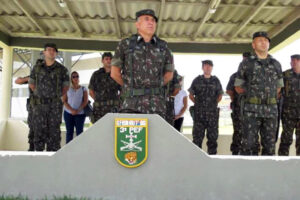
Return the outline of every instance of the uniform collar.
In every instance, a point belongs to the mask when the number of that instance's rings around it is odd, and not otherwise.
[[[154,34],[150,41],[150,43],[156,44],[158,40],[156,35]],[[137,34],[137,42],[144,41],[143,37],[141,35]]]
[[[255,58],[257,60],[261,60],[260,57],[259,59],[256,53],[253,53],[253,55],[251,57]],[[273,58],[270,54],[268,54],[266,59],[269,60]]]

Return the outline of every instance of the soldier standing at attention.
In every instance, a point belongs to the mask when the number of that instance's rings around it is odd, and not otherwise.
[[[120,103],[119,100],[120,86],[110,77],[111,71],[111,64],[112,54],[109,52],[103,52],[102,59],[103,67],[93,73],[88,87],[90,96],[94,99],[93,108],[93,112],[91,118],[92,123],[94,123],[104,116],[106,114],[114,111],[114,109],[118,109]]]
[[[147,9],[136,12],[136,23],[135,23],[138,33],[121,41],[116,49],[114,57],[112,61],[112,70],[111,77],[122,86],[122,94],[124,100],[121,106],[121,112],[130,113],[144,113],[151,114],[155,113],[165,118],[166,110],[165,90],[163,86],[167,84],[173,77],[173,73],[174,67],[172,54],[170,50],[167,46],[167,43],[159,38],[154,34],[156,29],[157,19],[153,10]]]
[[[232,138],[232,143],[230,147],[231,152],[232,150],[232,155],[238,155],[240,151],[241,142],[242,134],[242,120],[241,111],[239,98],[242,97],[238,95],[234,88],[234,83],[237,76],[237,72],[233,73],[235,74],[232,74],[226,88],[226,93],[230,96],[231,102],[230,107],[232,110],[231,116],[233,125],[233,130],[234,130]],[[244,60],[251,56],[251,52],[244,52],[243,55],[243,60]]]
[[[299,156],[300,154],[300,55],[296,54],[291,56],[291,63],[292,69],[286,70],[283,74],[284,83],[284,87],[282,91],[283,99],[282,121],[283,131],[281,135],[281,141],[279,149],[278,154],[284,156],[289,156],[289,149],[291,144],[293,140],[293,133],[296,129],[296,155]]]
[[[61,97],[66,93],[69,87],[69,76],[67,68],[55,61],[57,54],[58,50],[56,44],[50,43],[45,44],[43,53],[44,55],[44,61],[36,64],[31,72],[29,80],[29,85],[32,91],[34,92],[32,101],[33,107],[33,114],[34,142],[34,146],[36,151],[43,151],[46,144],[46,151],[56,151],[60,149],[61,135],[60,127],[62,116],[62,109],[63,105]]]
[[[243,110],[244,110],[242,146],[241,155],[256,155],[256,142],[258,139],[258,134],[260,132],[262,149],[262,155],[275,155],[275,143],[277,124],[278,111],[277,104],[277,100],[280,90],[283,86],[282,72],[280,63],[269,55],[268,51],[270,43],[270,39],[266,32],[257,32],[253,34],[252,48],[254,49],[254,55],[242,62],[239,67],[237,77],[235,81],[235,91],[240,94],[245,93],[245,104]]]
[[[207,142],[208,154],[217,154],[218,125],[219,117],[219,109],[217,106],[220,101],[221,101],[223,92],[221,84],[219,80],[216,76],[212,76],[211,74],[213,66],[213,62],[210,60],[203,60],[202,63],[202,69],[204,73],[203,75],[200,75],[194,79],[191,86],[188,91],[190,92],[189,97],[195,105],[194,122],[192,134],[193,134],[193,142],[202,149],[202,142],[205,134],[205,130],[207,130]]]

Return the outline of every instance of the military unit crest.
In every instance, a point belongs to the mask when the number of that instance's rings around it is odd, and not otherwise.
[[[118,162],[125,167],[131,168],[140,166],[146,161],[148,154],[148,123],[147,119],[129,118],[115,118],[115,157]]]

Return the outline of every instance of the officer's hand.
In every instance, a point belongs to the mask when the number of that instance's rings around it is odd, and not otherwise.
[[[238,94],[241,94],[245,92],[245,90],[239,86],[236,86],[235,89]]]
[[[179,114],[178,116],[177,114],[174,119],[176,120],[180,118]]]

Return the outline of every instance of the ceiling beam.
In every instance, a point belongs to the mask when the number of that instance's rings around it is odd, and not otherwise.
[[[70,16],[74,23],[77,29],[80,34],[81,37],[84,37],[84,33],[83,29],[80,24],[76,17],[75,18],[75,14],[74,12],[71,8],[71,4],[69,0],[64,0],[66,5],[66,9],[68,13],[69,17]]]
[[[208,6],[204,17],[200,20],[199,25],[196,30],[193,34],[191,38],[192,40],[196,40],[195,39],[200,31],[203,27],[206,22],[210,17],[216,10],[217,9],[219,4],[220,4],[220,0],[211,0]]]
[[[12,33],[9,29],[9,28],[6,27],[1,21],[0,19],[0,30],[9,35],[13,34]]]
[[[118,13],[117,11],[116,0],[113,0],[111,1],[112,5],[112,11],[114,16],[115,24],[116,31],[118,39],[119,38],[121,38],[120,24],[119,19]]]
[[[171,2],[166,2],[166,5],[170,5],[174,4],[178,5],[202,6],[207,6],[207,3],[197,2],[192,2],[174,1],[169,1]],[[248,8],[252,8],[256,5],[246,4],[227,3],[220,3],[219,7],[231,7]],[[146,3],[144,2],[156,4],[161,4],[161,1],[159,0],[122,0],[121,3]],[[286,5],[268,5],[263,8],[270,9],[284,9],[288,8],[292,9],[296,8],[300,8],[300,6]],[[72,1],[76,1],[99,2],[111,2],[111,0],[69,0]]]
[[[70,0],[68,1],[79,2],[90,2],[105,3],[111,3],[111,0]]]
[[[284,18],[284,19],[281,25],[275,26],[274,28],[269,31],[268,32],[268,33],[270,36],[272,38],[278,34],[282,31],[288,26],[298,19],[300,18],[300,14],[299,9],[295,9],[291,14]]]
[[[220,43],[216,44],[204,44],[200,45],[196,43],[189,43],[181,42],[179,43],[168,43],[169,48],[174,52],[179,53],[228,53],[233,54],[231,53],[236,53],[240,54],[241,52],[250,51],[252,46],[248,44],[224,44]],[[47,41],[55,43],[59,45],[60,50],[64,50],[81,51],[79,52],[86,51],[98,52],[101,51],[114,51],[117,45],[118,45],[118,41],[110,41],[88,40],[82,40],[70,39],[66,40],[62,39],[55,39],[47,38]],[[11,46],[15,47],[30,48],[41,48],[41,44],[44,43],[44,39],[40,38],[27,38],[19,37],[17,38],[12,38]]]
[[[221,7],[232,7],[247,8],[252,8],[256,5],[246,4],[240,4],[230,3],[228,4],[222,3],[218,6]],[[279,6],[273,5],[267,5],[263,8],[266,9],[294,9],[298,8],[299,10],[300,6],[296,6],[288,5],[283,6],[277,5]]]
[[[94,21],[113,22],[116,20],[113,18],[108,17],[102,18],[99,16],[95,17],[91,17],[87,16],[83,17],[76,16],[76,18],[79,22],[90,21]],[[171,23],[169,24],[175,23],[173,24],[182,23],[189,23],[194,26],[195,25],[199,23],[195,20],[190,19],[186,20],[179,19],[177,20],[173,20],[169,19],[165,20],[162,19],[162,23]],[[72,20],[72,18],[68,16],[62,17],[64,16],[52,16],[54,17],[48,16],[35,16],[36,19],[41,20]],[[208,21],[210,20],[206,21],[206,24],[215,25],[221,24],[226,25],[238,25],[241,23],[239,22],[234,22],[230,21],[226,22],[222,21]],[[276,26],[282,24],[280,23],[268,23],[258,22],[256,23],[250,22],[249,21],[248,26]],[[0,20],[1,18],[10,17],[23,19],[28,17],[24,16],[26,15],[7,14],[0,14]],[[137,20],[129,18],[125,18],[127,19],[120,19],[118,20],[122,23],[133,23]]]
[[[45,30],[33,16],[29,11],[28,9],[24,7],[19,0],[13,0],[14,2],[25,14],[32,22],[43,34],[47,35],[47,32]]]
[[[164,11],[165,5],[165,0],[161,0],[160,9],[158,17],[157,29],[156,33],[158,37],[159,36],[161,28],[162,22],[162,20],[163,16],[162,16]]]
[[[246,17],[244,19],[237,28],[238,29],[234,29],[234,30],[231,34],[229,38],[229,40],[231,40],[239,34],[242,30],[260,11],[267,3],[270,0],[262,0],[254,7],[253,7]]]

